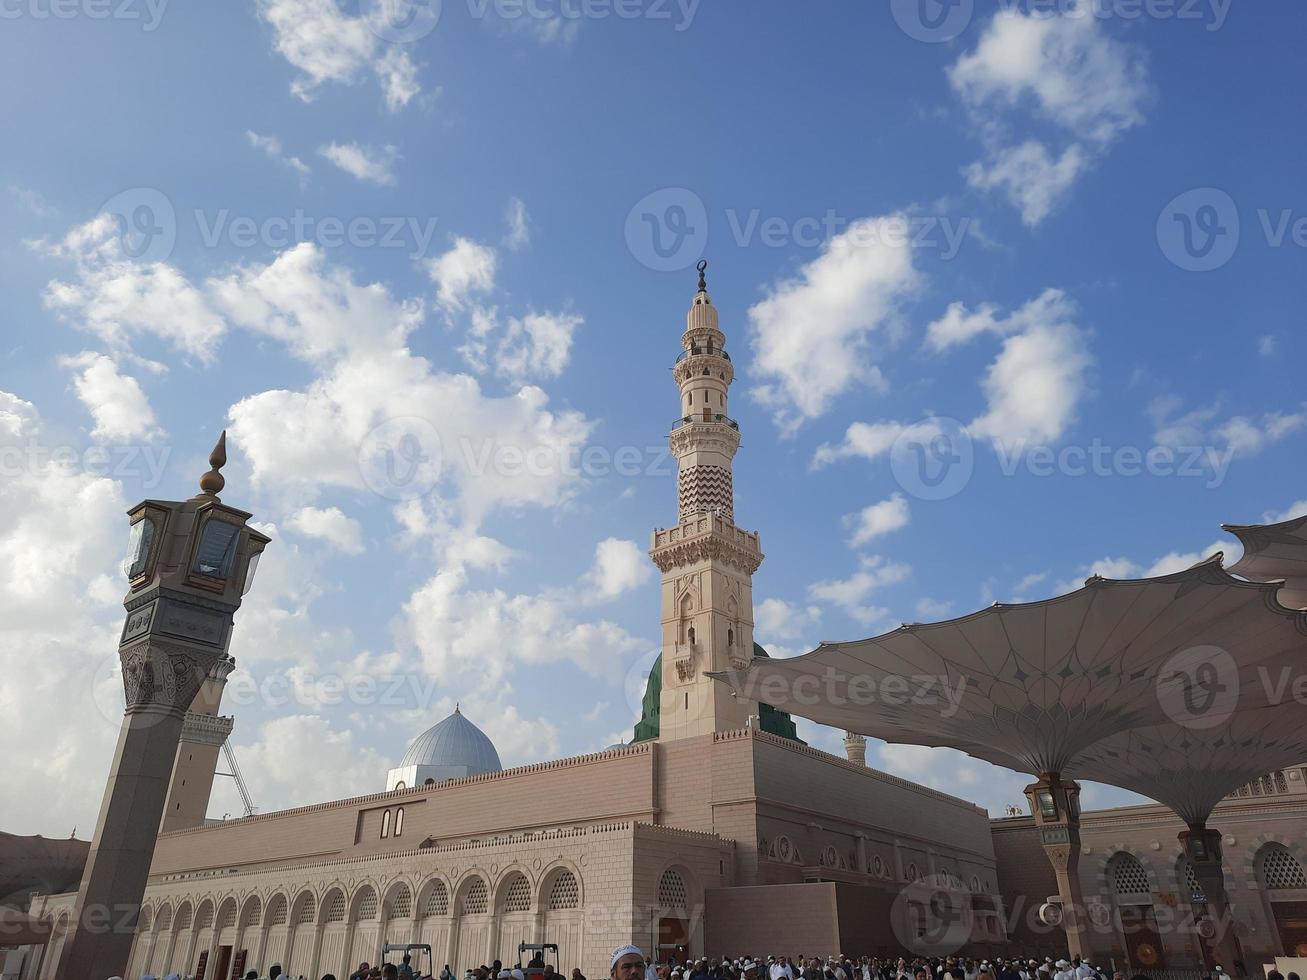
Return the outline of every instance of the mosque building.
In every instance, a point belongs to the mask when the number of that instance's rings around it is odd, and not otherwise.
[[[127,976],[189,974],[222,979],[279,963],[290,977],[348,976],[359,962],[378,963],[381,944],[423,943],[457,972],[495,960],[517,964],[521,943],[557,943],[557,968],[603,978],[611,950],[629,942],[661,957],[753,953],[893,955],[921,937],[912,883],[940,881],[963,900],[962,932],[949,935],[955,950],[1058,952],[1060,937],[1031,914],[1057,888],[1030,816],[994,819],[973,803],[867,767],[864,738],[849,735],[844,758],[805,745],[786,713],[736,697],[709,676],[768,655],[754,640],[752,577],[764,558],[760,536],[734,523],[732,462],[741,436],[727,409],[734,368],[702,273],[674,369],[680,406],[669,443],[679,465],[677,522],[652,534],[650,555],[661,572],[661,654],[651,672],[631,742],[602,752],[504,770],[492,741],[459,709],[415,738],[378,793],[214,823],[204,821],[218,751],[232,724],[218,713],[228,668],[214,671],[188,714]],[[1086,891],[1123,924],[1094,954],[1122,964],[1192,967],[1203,963],[1202,939],[1167,923],[1195,898],[1175,838],[1180,822],[1160,806],[1146,805],[1084,814],[1081,872]],[[1220,806],[1213,823],[1227,833],[1230,894],[1252,964],[1307,944],[1307,789],[1301,768],[1273,774]],[[68,892],[34,896],[29,912],[55,923],[50,944],[28,949],[22,980],[53,977],[74,896]]]

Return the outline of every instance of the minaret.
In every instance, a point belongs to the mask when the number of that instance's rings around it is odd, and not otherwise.
[[[755,702],[735,698],[727,688],[706,676],[707,672],[743,668],[753,659],[752,576],[763,560],[758,533],[744,531],[734,525],[732,462],[740,443],[739,426],[728,416],[728,389],[733,380],[733,368],[705,280],[706,262],[699,262],[699,289],[693,300],[673,374],[679,388],[680,409],[668,443],[678,463],[678,524],[653,533],[651,556],[662,572],[662,685],[659,712],[659,739],[668,740],[745,727],[750,716],[758,710]]]
[[[848,761],[856,766],[866,766],[866,737],[852,732],[846,732],[843,742]]]
[[[227,678],[236,665],[233,657],[214,663],[184,717],[182,732],[173,768],[168,797],[160,828],[160,833],[203,825],[208,809],[220,749],[233,729],[234,718],[217,714]]]

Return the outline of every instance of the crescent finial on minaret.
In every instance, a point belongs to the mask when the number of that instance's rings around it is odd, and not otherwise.
[[[210,470],[202,475],[199,481],[199,485],[203,494],[214,497],[225,487],[225,480],[219,471],[227,462],[225,439],[226,434],[224,429],[209,458]]]
[[[708,266],[708,262],[705,258],[697,264],[697,268],[699,275],[698,292],[702,293],[706,293],[706,270]]]

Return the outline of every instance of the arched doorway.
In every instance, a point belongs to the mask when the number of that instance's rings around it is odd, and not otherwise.
[[[1125,955],[1132,969],[1145,972],[1165,969],[1165,955],[1156,921],[1152,888],[1148,873],[1137,857],[1125,851],[1118,851],[1107,863],[1107,877],[1120,926]]]
[[[690,954],[691,936],[691,903],[686,875],[680,869],[672,867],[665,870],[658,881],[656,897],[656,949],[655,954],[660,962],[665,962],[670,955],[680,963],[684,963]]]
[[[514,964],[518,962],[518,948],[520,943],[532,943],[536,941],[535,917],[532,911],[530,882],[522,871],[514,870],[504,875],[497,887],[495,905],[496,958],[505,964]],[[562,964],[555,964],[560,970]]]
[[[1269,842],[1260,847],[1255,862],[1256,875],[1270,906],[1271,918],[1279,941],[1282,954],[1286,956],[1307,956],[1307,877],[1299,860],[1283,843]]]
[[[452,967],[456,954],[450,952],[451,932],[451,906],[448,885],[441,878],[434,878],[423,884],[419,892],[417,908],[418,920],[416,941],[430,945],[433,957],[441,963],[449,962]]]
[[[566,867],[559,867],[545,873],[538,897],[538,907],[543,909],[543,940],[559,945],[557,969],[564,976],[569,976],[572,968],[580,965],[584,938],[582,930],[584,921],[580,883],[574,871]]]

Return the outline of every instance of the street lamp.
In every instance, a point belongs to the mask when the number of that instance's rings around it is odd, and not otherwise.
[[[210,469],[200,479],[200,493],[186,501],[145,500],[129,511],[128,547],[123,566],[130,587],[123,603],[127,612],[119,647],[125,698],[125,713],[93,840],[74,909],[73,927],[56,976],[70,980],[115,973],[125,974],[186,711],[215,663],[226,661],[234,615],[253,582],[260,554],[271,539],[247,525],[251,515],[222,503],[218,496],[226,482],[219,471],[226,461],[225,431],[209,457]]]

